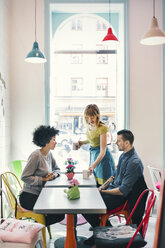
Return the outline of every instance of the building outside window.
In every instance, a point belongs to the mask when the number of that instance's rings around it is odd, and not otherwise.
[[[72,90],[71,95],[74,96],[78,96],[83,94],[81,93],[83,90],[83,79],[81,78],[71,78],[71,90],[72,88],[71,92]]]
[[[74,31],[82,31],[82,21],[79,19],[73,19],[72,22],[71,29]]]
[[[97,20],[96,25],[96,30],[99,31],[103,31],[107,30],[107,27],[103,21]]]
[[[96,78],[96,95],[99,96],[105,97],[108,96],[108,78]]]
[[[72,54],[71,55],[71,63],[74,64],[82,64],[83,55],[78,53],[74,53]],[[82,50],[83,48],[83,46],[81,45],[72,45],[72,47],[73,51],[77,52]]]
[[[50,67],[50,124],[55,126],[60,129],[59,142],[57,145],[56,155],[63,165],[63,159],[67,156],[81,158],[81,165],[88,166],[89,160],[89,146],[81,148],[80,151],[72,151],[72,142],[86,139],[85,134],[86,129],[83,117],[85,107],[89,104],[97,104],[101,112],[101,120],[105,122],[112,131],[115,142],[117,128],[124,128],[124,55],[123,44],[120,48],[118,53],[115,46],[101,43],[107,32],[108,22],[101,16],[94,14],[74,14],[66,15],[66,19],[64,18],[65,14],[61,13],[64,21],[54,28],[55,32],[51,34]],[[115,24],[120,35],[120,44],[124,41],[122,30],[121,19],[119,15],[123,10],[123,5],[120,5],[121,9],[114,11],[114,19],[119,21]],[[117,160],[117,150],[114,141],[109,147],[115,160]],[[55,26],[57,22],[54,13],[51,22]]]

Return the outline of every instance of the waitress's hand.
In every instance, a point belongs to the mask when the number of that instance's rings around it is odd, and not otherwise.
[[[92,166],[89,167],[90,175],[93,173],[94,167]]]
[[[78,148],[79,148],[83,145],[83,141],[78,141]]]

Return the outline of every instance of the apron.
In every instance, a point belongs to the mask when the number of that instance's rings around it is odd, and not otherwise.
[[[97,184],[102,185],[110,176],[114,175],[115,169],[115,165],[114,160],[108,148],[106,148],[106,152],[104,156],[97,166],[96,167],[93,172],[94,175],[96,180]],[[96,146],[98,147],[90,147],[90,165],[92,165],[96,160],[100,152],[100,146]]]

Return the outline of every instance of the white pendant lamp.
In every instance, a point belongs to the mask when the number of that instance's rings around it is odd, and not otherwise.
[[[36,40],[36,0],[35,1],[35,42],[33,43],[33,47],[31,51],[28,54],[25,59],[26,62],[33,63],[45,63],[47,61],[43,53],[40,51],[38,43]]]
[[[155,0],[153,0],[153,17],[151,22],[151,26],[149,30],[144,36],[142,40],[140,42],[141,44],[146,45],[156,45],[165,44],[165,33],[159,28],[157,18],[155,16]]]
[[[117,37],[113,34],[112,29],[110,26],[108,29],[107,35],[104,37],[103,42],[113,42],[115,44],[116,43],[117,45],[118,41]],[[110,17],[110,0],[109,1],[109,24],[111,22]]]

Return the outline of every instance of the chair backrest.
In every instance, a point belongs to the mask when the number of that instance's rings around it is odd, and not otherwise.
[[[26,164],[26,161],[24,160],[17,160],[10,162],[8,165],[9,170],[15,174],[20,181],[21,179],[22,172]]]
[[[2,174],[1,173],[2,180],[5,186],[5,190],[9,200],[12,208],[15,213],[15,218],[16,216],[17,206],[21,211],[21,208],[19,204],[18,203],[17,198],[19,194],[19,193],[22,189],[22,188],[21,184],[19,180],[15,174],[11,172],[6,172]]]
[[[162,173],[160,169],[149,166],[148,167],[150,174],[152,182],[152,183],[154,190],[157,190],[158,191],[157,187],[156,189],[156,184],[157,182],[161,182],[162,178],[161,180],[161,175]]]
[[[15,218],[15,214],[12,207],[8,197],[5,191],[1,188],[0,189],[0,194],[2,194],[3,193],[9,206],[11,212],[13,217]]]
[[[135,237],[137,233],[141,230],[141,233],[144,239],[145,237],[148,225],[150,214],[150,213],[155,202],[156,198],[154,191],[150,189],[147,189],[143,191],[139,197],[131,213],[130,214],[129,218],[127,220],[126,224],[128,224],[132,216],[138,205],[142,199],[147,193],[148,195],[148,199],[146,208],[145,213],[142,219],[142,220],[138,226],[137,229],[129,243],[129,246],[128,244],[127,248],[130,247],[131,244]]]
[[[130,213],[132,211],[138,199],[142,192],[148,188],[145,181],[144,176],[141,176],[136,182],[133,186],[132,190],[131,191],[128,195],[127,198],[130,209]],[[144,214],[146,203],[147,198],[147,194],[145,194],[145,195],[140,202],[137,207],[132,217],[132,223],[138,225],[139,225],[141,221]]]

